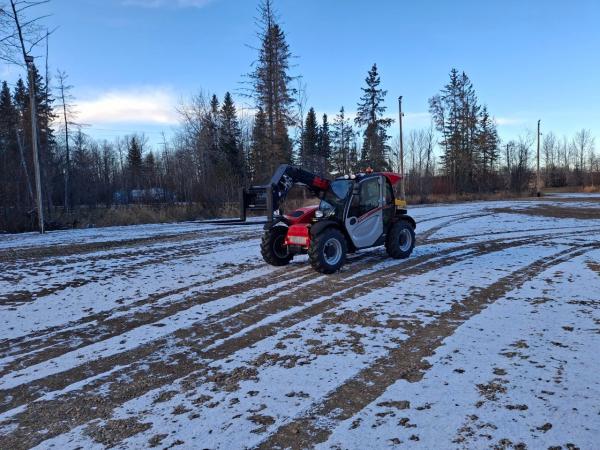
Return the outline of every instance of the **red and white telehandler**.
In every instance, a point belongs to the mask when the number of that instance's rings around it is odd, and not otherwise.
[[[246,210],[266,210],[268,217],[261,243],[261,254],[266,262],[275,266],[285,266],[298,254],[308,254],[312,267],[319,272],[329,274],[338,271],[345,261],[347,254],[362,249],[385,245],[388,255],[397,259],[408,258],[414,249],[416,221],[407,214],[404,201],[396,199],[394,188],[401,178],[399,174],[388,172],[374,172],[370,170],[353,175],[347,175],[331,181],[294,166],[281,165],[266,186],[254,186],[242,192],[242,213],[245,219]],[[304,185],[314,195],[321,200],[318,206],[300,208],[286,215],[281,209],[282,203],[291,189],[296,184]]]

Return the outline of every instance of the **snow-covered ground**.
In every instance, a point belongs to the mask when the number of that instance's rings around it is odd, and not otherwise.
[[[259,256],[260,225],[227,226],[192,223],[107,228],[24,235],[0,235],[0,448],[235,448],[556,448],[597,448],[600,437],[600,243],[600,204],[594,196],[559,196],[538,200],[491,202],[413,207],[419,242],[410,260],[392,261],[381,247],[352,255],[341,272],[327,277],[314,272],[302,256],[283,269],[267,266]]]

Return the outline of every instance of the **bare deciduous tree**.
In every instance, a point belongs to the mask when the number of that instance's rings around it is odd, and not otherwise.
[[[47,15],[28,17],[28,12],[34,8],[50,2],[50,0],[9,0],[9,4],[0,5],[0,59],[6,62],[22,66],[26,65],[26,59],[39,44],[46,39],[50,33],[40,23]]]
[[[63,71],[57,71],[57,88],[59,102],[57,106],[61,109],[62,121],[61,127],[64,134],[64,144],[65,148],[64,163],[64,210],[68,212],[70,204],[70,176],[71,166],[70,143],[70,137],[69,130],[71,126],[77,126],[73,119],[76,114],[73,104],[73,97],[71,93],[73,86],[67,84],[67,74]]]

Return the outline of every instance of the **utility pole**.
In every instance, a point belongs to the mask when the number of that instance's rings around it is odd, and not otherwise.
[[[402,120],[403,116],[402,107],[402,96],[399,96],[398,100],[399,102],[399,136],[400,158],[400,173],[402,177],[400,183],[400,196],[402,201],[405,202],[405,190],[404,167],[404,162],[403,139],[403,124]]]
[[[540,128],[541,120],[538,120],[537,133],[537,170],[536,189],[536,193],[537,197],[541,197],[541,190],[540,169],[540,135],[541,137]]]
[[[39,230],[42,235],[45,232],[44,227],[44,215],[42,199],[40,165],[38,147],[37,116],[35,93],[34,57],[26,54],[25,59],[27,66],[29,78],[29,85],[30,107],[31,116],[32,138],[32,147],[36,189],[36,205],[37,209]]]

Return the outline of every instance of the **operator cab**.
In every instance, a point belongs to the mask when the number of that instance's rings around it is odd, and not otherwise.
[[[331,219],[341,221],[343,221],[347,201],[349,196],[351,195],[354,184],[354,180],[346,179],[337,179],[332,182],[326,192],[324,193],[315,216],[318,219]]]
[[[400,178],[397,174],[389,173],[361,173],[356,175],[341,177],[333,181],[321,197],[320,203],[315,215],[315,220],[333,220],[341,224],[345,228],[352,243],[355,248],[364,248],[376,245],[385,239],[386,231],[393,220],[396,210],[394,186]]]

